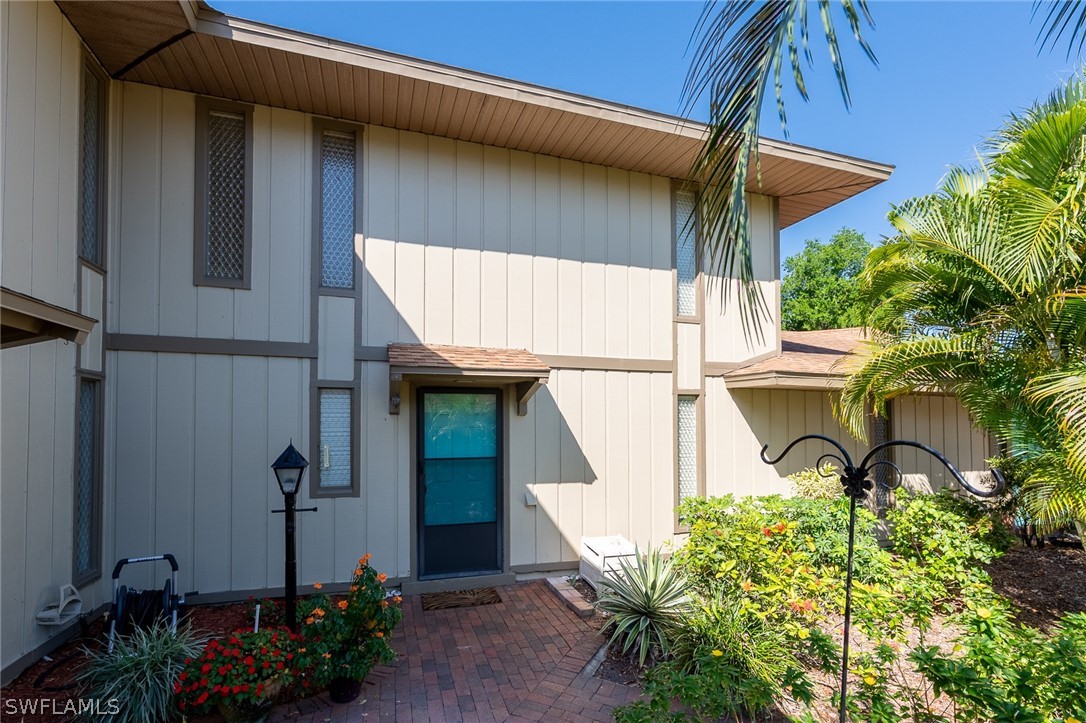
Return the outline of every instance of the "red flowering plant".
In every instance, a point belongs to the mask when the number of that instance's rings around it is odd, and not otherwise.
[[[238,631],[222,639],[211,640],[198,658],[190,660],[174,685],[174,692],[179,709],[187,714],[205,714],[222,705],[240,711],[250,710],[255,711],[270,705],[284,688],[294,681],[299,662],[297,653],[298,637],[285,629],[266,628],[258,631]]]
[[[389,641],[390,635],[402,618],[399,596],[387,596],[383,583],[388,579],[385,574],[377,572],[368,564],[371,556],[367,554],[359,559],[346,595],[331,596],[320,592],[299,602],[300,638],[299,654],[316,685],[325,686],[335,679],[364,680],[376,663],[391,663],[396,657]]]

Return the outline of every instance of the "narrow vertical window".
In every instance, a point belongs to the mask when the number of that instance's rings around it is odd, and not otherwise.
[[[248,289],[251,246],[251,162],[252,148],[250,112],[246,108],[233,105],[219,107],[218,103],[201,100],[198,106],[196,224],[195,283]]]
[[[696,239],[697,235],[695,209],[696,197],[694,193],[689,191],[677,191],[675,195],[674,233],[675,245],[674,251],[677,283],[676,313],[681,316],[697,316],[697,299],[696,288],[697,268]]]
[[[80,209],[79,227],[80,241],[79,253],[81,257],[95,264],[102,264],[102,227],[103,185],[102,178],[105,120],[104,116],[105,84],[98,72],[88,63],[83,67],[83,100],[81,112],[82,130],[81,134]]]
[[[354,259],[353,246],[355,231],[355,134],[326,130],[321,133],[321,207],[320,230],[321,254],[321,286],[330,288],[351,289],[354,285]]]
[[[98,510],[100,495],[100,381],[82,378],[79,383],[78,399],[77,438],[75,481],[75,515],[73,535],[74,567],[76,581],[85,581],[99,572],[100,542]]]
[[[320,389],[319,469],[319,489],[331,491],[351,490],[353,486],[352,425],[352,405],[353,395],[351,389]]]
[[[697,396],[680,395],[677,400],[677,455],[678,477],[678,498],[680,502],[689,497],[697,496],[699,491],[698,468],[698,447]]]

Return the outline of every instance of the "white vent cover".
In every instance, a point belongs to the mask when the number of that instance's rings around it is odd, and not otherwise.
[[[598,590],[598,584],[604,575],[621,569],[619,560],[624,557],[633,557],[636,553],[636,549],[633,543],[620,536],[608,536],[604,537],[582,537],[579,575],[594,588]]]

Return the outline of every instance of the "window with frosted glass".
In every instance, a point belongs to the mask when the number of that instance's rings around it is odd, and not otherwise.
[[[675,195],[675,226],[674,230],[675,248],[675,261],[677,281],[676,313],[682,316],[695,316],[697,312],[696,280],[697,274],[695,193],[687,191],[677,191]]]
[[[253,163],[251,108],[241,104],[198,97],[197,105],[196,232],[196,246],[194,258],[194,284],[243,289],[250,288]]]
[[[75,515],[73,537],[75,579],[85,579],[96,572],[99,566],[97,505],[99,497],[99,403],[100,381],[84,379],[79,383],[75,485]]]
[[[85,259],[97,264],[102,262],[102,240],[101,235],[102,221],[102,158],[104,125],[104,103],[105,85],[98,73],[88,64],[83,67],[83,100],[81,118],[80,215],[79,222],[80,244],[79,254]]]
[[[698,496],[698,468],[697,396],[679,396],[677,408],[678,494],[680,501],[689,497]]]
[[[319,483],[321,488],[338,489],[351,489],[352,485],[352,391],[348,389],[321,389],[320,394],[320,440]]]
[[[331,131],[323,131],[321,137],[321,287],[349,289],[354,285],[354,260],[353,245],[355,229],[355,134]]]

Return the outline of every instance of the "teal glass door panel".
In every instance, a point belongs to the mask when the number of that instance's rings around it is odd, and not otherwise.
[[[434,391],[420,390],[418,435],[419,527],[420,577],[446,577],[500,571],[502,476],[499,391]]]

